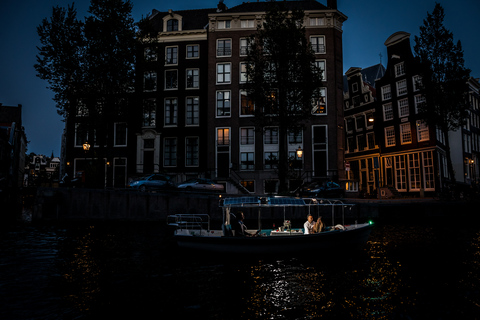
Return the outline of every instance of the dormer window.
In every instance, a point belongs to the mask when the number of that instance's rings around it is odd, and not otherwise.
[[[167,30],[168,32],[173,31],[178,31],[178,20],[174,19],[171,19],[167,21]]]
[[[175,13],[171,10],[169,10],[169,13],[163,17],[163,31],[166,32],[171,32],[182,31],[182,20],[183,20],[182,16]]]

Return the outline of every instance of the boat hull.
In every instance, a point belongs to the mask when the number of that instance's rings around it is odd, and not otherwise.
[[[310,235],[269,236],[265,237],[226,237],[200,236],[180,234],[174,236],[179,247],[184,248],[192,249],[196,251],[203,251],[221,253],[246,254],[287,254],[317,251],[357,250],[363,247],[367,241],[372,229],[371,225],[366,224],[361,226],[349,228],[342,230],[329,231]]]

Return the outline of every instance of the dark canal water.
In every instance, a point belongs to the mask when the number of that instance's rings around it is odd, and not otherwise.
[[[142,319],[396,319],[480,319],[480,220],[460,223],[438,219],[434,222],[403,223],[398,221],[377,222],[365,250],[354,257],[341,253],[337,256],[326,255],[321,252],[312,252],[312,256],[292,258],[279,256],[262,259],[228,259],[223,257],[185,254],[177,251],[171,243],[164,223],[97,222],[87,223],[21,223],[0,226],[0,319],[115,319],[119,318]]]

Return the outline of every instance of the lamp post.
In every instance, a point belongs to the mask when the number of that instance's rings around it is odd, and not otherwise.
[[[87,159],[86,155],[90,148],[90,145],[87,140],[82,146],[85,154],[85,162],[84,166],[83,179],[82,179],[85,184],[86,184],[86,179],[87,163]]]

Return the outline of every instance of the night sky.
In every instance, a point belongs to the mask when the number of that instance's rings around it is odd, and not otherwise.
[[[43,19],[51,16],[53,6],[66,7],[74,1],[62,0],[2,0],[0,6],[0,103],[6,106],[23,105],[23,123],[29,143],[27,152],[50,156],[52,152],[56,156],[60,155],[61,136],[64,125],[52,99],[53,93],[47,89],[48,83],[36,77],[36,72],[33,66],[36,62],[37,48],[40,44],[36,29]],[[344,63],[344,73],[351,67],[368,67],[382,62],[386,68],[387,56],[384,41],[392,34],[398,31],[410,32],[412,48],[414,43],[414,36],[419,34],[419,29],[428,12],[432,12],[437,1],[445,8],[445,27],[453,32],[455,41],[460,40],[464,49],[465,66],[472,70],[471,75],[476,78],[480,77],[480,0],[459,0],[455,1],[415,0],[392,1],[378,0],[338,0],[338,9],[348,17],[343,29]],[[137,21],[143,16],[148,15],[154,8],[160,11],[211,8],[217,7],[218,0],[205,1],[187,0],[178,2],[142,0],[133,0],[133,18]],[[89,0],[76,0],[75,5],[78,11],[77,18],[82,20],[87,14]],[[228,8],[241,4],[243,0],[224,0]],[[326,5],[327,0],[318,1]]]

